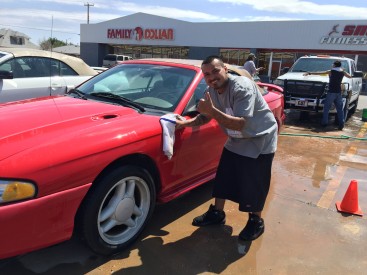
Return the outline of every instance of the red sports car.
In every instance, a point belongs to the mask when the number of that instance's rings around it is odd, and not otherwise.
[[[66,95],[26,100],[0,105],[0,259],[22,254],[68,240],[76,230],[94,252],[105,254],[115,253],[135,241],[148,221],[157,202],[167,202],[214,178],[222,148],[226,138],[214,120],[201,127],[180,129],[174,132],[173,156],[169,158],[163,151],[164,140],[161,118],[168,114],[178,114],[187,118],[197,115],[196,104],[207,88],[200,68],[201,60],[144,59],[127,61],[97,75]],[[274,85],[258,83],[280,126],[284,120],[282,88]],[[230,73],[240,75],[244,73],[239,69],[228,65]],[[206,158],[197,158],[198,153]]]

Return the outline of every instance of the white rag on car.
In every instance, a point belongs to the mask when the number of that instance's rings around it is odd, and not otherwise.
[[[184,118],[177,114],[167,114],[162,116],[161,115],[160,122],[162,127],[163,145],[163,150],[164,154],[169,158],[167,159],[171,159],[173,155],[173,148],[175,140],[175,133],[176,119],[178,118],[182,120]]]

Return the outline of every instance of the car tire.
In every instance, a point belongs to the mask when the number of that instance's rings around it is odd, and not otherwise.
[[[348,96],[346,99],[346,101],[343,111],[344,119],[345,123],[349,117],[349,110],[350,100]]]
[[[349,112],[350,115],[353,115],[356,111],[358,106],[359,96],[358,97],[353,103],[353,106]]]
[[[299,115],[299,120],[303,122],[308,121],[309,119],[309,112],[305,111],[301,111]]]
[[[114,254],[122,250],[135,241],[143,230],[153,212],[156,201],[156,193],[154,184],[151,176],[146,170],[135,166],[124,166],[113,170],[100,178],[93,184],[86,197],[77,216],[78,232],[80,236],[93,251],[99,254],[107,255]]]

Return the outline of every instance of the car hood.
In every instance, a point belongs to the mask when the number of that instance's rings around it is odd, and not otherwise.
[[[48,155],[53,153],[45,150],[54,148],[57,146],[71,146],[66,143],[74,143],[74,146],[83,146],[83,138],[85,143],[90,141],[95,143],[96,139],[110,138],[112,136],[125,137],[118,142],[129,142],[137,139],[137,136],[147,132],[151,134],[159,130],[159,116],[142,115],[133,109],[115,105],[88,100],[83,100],[61,95],[60,97],[51,97],[34,100],[20,101],[15,103],[0,105],[0,123],[2,126],[0,129],[0,161],[23,151],[43,147],[44,151],[40,150]]]
[[[290,72],[278,77],[279,80],[293,80],[312,81],[327,82],[329,81],[329,77],[328,74],[322,75],[313,75],[303,76],[304,72],[298,72],[294,73]]]

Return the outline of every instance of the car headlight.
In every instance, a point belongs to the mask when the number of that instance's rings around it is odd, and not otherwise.
[[[36,188],[34,184],[29,182],[14,180],[0,180],[0,204],[5,203],[28,199],[36,196]]]
[[[278,85],[279,86],[284,87],[284,80],[277,79],[276,78],[273,82],[274,85]]]

